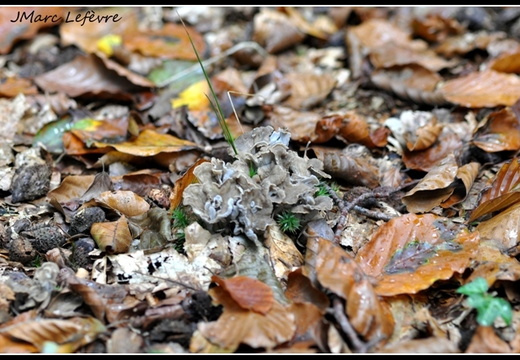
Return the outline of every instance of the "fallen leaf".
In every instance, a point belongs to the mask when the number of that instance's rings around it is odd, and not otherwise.
[[[391,220],[379,228],[365,245],[357,253],[355,259],[366,274],[375,277],[377,282],[375,290],[379,295],[390,296],[401,294],[413,294],[430,287],[436,280],[445,280],[451,278],[454,273],[463,273],[469,265],[476,254],[479,240],[479,232],[470,232],[462,226],[455,224],[449,219],[430,214],[419,215],[411,214],[406,214]]]
[[[127,252],[130,248],[133,238],[128,226],[128,222],[125,216],[123,214],[117,221],[97,223],[92,224],[90,232],[100,250],[105,251],[110,254],[118,254]]]
[[[454,79],[448,80],[439,86],[438,90],[449,102],[470,108],[474,108],[493,107],[502,105],[509,106],[513,105],[520,97],[520,78],[515,74],[508,74],[502,73],[492,70],[482,70],[484,71],[474,72]]]
[[[446,158],[442,160],[431,170],[420,181],[416,186],[405,194],[402,198],[403,203],[405,204],[408,211],[412,213],[423,213],[431,210],[442,203],[450,197],[455,189],[452,186],[458,171],[458,167],[454,154],[449,154]]]
[[[137,216],[147,212],[150,208],[150,204],[144,199],[132,191],[118,190],[116,191],[106,191],[101,193],[94,199],[96,203],[117,211],[127,217]]]
[[[500,211],[516,203],[520,200],[520,192],[517,191],[517,188],[520,183],[520,165],[517,158],[513,158],[513,159],[503,164],[495,177],[491,186],[482,193],[477,207],[472,211],[468,220],[471,222],[487,214]]]
[[[7,6],[0,9],[0,31],[3,35],[0,44],[0,54],[7,54],[17,42],[33,38],[41,29],[58,25],[63,21],[63,16],[65,12],[65,8],[61,7],[15,7]]]
[[[273,292],[269,286],[258,280],[244,276],[236,276],[232,278],[226,279],[221,278],[216,275],[212,277],[212,281],[218,284],[242,309],[249,310],[265,315],[271,310],[274,302]]]

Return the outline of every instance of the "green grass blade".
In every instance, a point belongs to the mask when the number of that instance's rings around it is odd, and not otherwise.
[[[215,112],[223,132],[224,137],[231,146],[235,154],[238,155],[238,152],[235,146],[234,139],[230,131],[225,119],[224,112],[217,97],[215,92],[211,81],[203,65],[203,63],[183,20],[178,13],[181,22],[187,34],[188,38],[197,58],[197,60],[201,67],[205,78],[208,84],[211,93],[213,98],[213,102],[209,97],[206,93],[206,95],[214,112]]]

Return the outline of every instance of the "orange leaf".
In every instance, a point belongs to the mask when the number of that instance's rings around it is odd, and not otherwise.
[[[477,250],[479,238],[478,232],[471,233],[463,227],[454,223],[449,219],[430,214],[419,215],[407,214],[391,220],[379,228],[373,235],[367,244],[360,249],[356,255],[356,260],[367,274],[373,276],[377,279],[376,292],[384,296],[391,296],[401,294],[414,294],[431,286],[435,281],[449,279],[455,272],[462,273],[469,265]]]
[[[213,276],[212,281],[220,285],[241,308],[254,311],[265,315],[271,308],[275,300],[273,294],[272,289],[264,283],[258,280],[244,276],[239,276],[228,279],[224,279],[217,276]]]
[[[520,149],[520,124],[519,120],[510,107],[506,107],[489,115],[488,121],[485,127],[480,129],[474,137],[472,143],[486,152],[515,151]]]

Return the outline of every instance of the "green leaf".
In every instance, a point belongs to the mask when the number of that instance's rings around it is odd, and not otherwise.
[[[489,286],[486,280],[482,277],[477,278],[471,282],[462,286],[457,289],[457,292],[466,295],[479,294],[483,294],[487,292]]]
[[[42,144],[46,150],[53,154],[59,154],[63,152],[63,143],[62,138],[63,134],[71,129],[72,123],[72,117],[68,116],[61,119],[50,122],[44,125],[35,135],[32,142],[33,145]]]
[[[477,321],[480,325],[485,326],[492,326],[496,318],[500,316],[504,320],[507,325],[510,325],[512,320],[512,310],[511,306],[509,302],[502,298],[491,297],[487,297],[478,307],[475,307],[478,313],[477,316]]]

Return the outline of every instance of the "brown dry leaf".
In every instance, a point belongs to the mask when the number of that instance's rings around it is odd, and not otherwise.
[[[324,143],[336,136],[342,124],[343,120],[343,116],[336,114],[332,114],[323,117],[317,122],[315,131],[317,136],[312,142],[316,144]]]
[[[215,302],[224,306],[224,311],[217,321],[213,322],[200,322],[198,325],[198,331],[208,340],[213,344],[217,345],[222,349],[235,351],[240,344],[245,344],[255,348],[265,348],[268,352],[275,347],[292,339],[296,331],[296,327],[293,313],[276,301],[273,302],[270,310],[264,315],[254,311],[244,309],[235,302],[231,297],[229,293],[219,286],[211,289],[207,292],[211,295]]]
[[[424,50],[427,46],[425,42],[421,40],[412,40],[410,33],[404,30],[385,19],[373,18],[362,22],[360,25],[350,27],[347,33],[351,33],[358,38],[362,46],[370,50],[380,48],[390,43],[396,46],[401,46],[412,49]]]
[[[433,169],[429,171],[419,183],[402,197],[402,201],[406,206],[407,210],[412,213],[428,212],[449,198],[452,194],[454,190],[452,186],[458,171],[458,167],[454,154],[449,154],[446,158],[440,161]]]
[[[435,51],[447,58],[452,58],[457,55],[464,55],[476,49],[487,50],[488,45],[504,38],[506,33],[500,32],[492,33],[486,30],[482,30],[474,33],[470,33],[466,32],[457,36],[453,36],[449,37],[436,47]]]
[[[508,194],[515,195],[506,200],[508,202],[514,200],[514,203],[505,210],[494,216],[488,220],[479,223],[476,229],[480,234],[482,240],[486,240],[491,242],[500,250],[505,251],[517,245],[520,241],[519,235],[520,231],[520,193],[518,192]]]
[[[417,64],[412,64],[405,66],[396,66],[391,68],[381,69],[377,69],[371,72],[370,79],[374,85],[382,89],[393,93],[403,99],[413,101],[419,103],[437,106],[445,105],[447,102],[443,94],[436,90],[442,79],[440,75]]]
[[[520,198],[520,192],[517,191],[517,188],[520,183],[520,165],[517,158],[514,158],[502,165],[495,177],[491,186],[482,193],[478,206],[473,210],[469,219],[470,222],[487,214],[500,211],[513,204],[517,203]]]
[[[264,245],[269,249],[269,253],[276,277],[282,280],[287,278],[287,273],[298,267],[302,266],[304,262],[304,258],[300,251],[299,251],[291,238],[280,230],[279,226],[268,226],[264,242]]]
[[[147,88],[136,84],[126,77],[122,76],[115,71],[108,68],[102,59],[93,54],[88,55],[79,55],[75,59],[52,70],[35,77],[34,82],[41,88],[48,92],[61,92],[70,97],[89,96],[115,99],[128,100],[132,100],[132,93],[147,90]]]
[[[117,221],[97,223],[92,224],[90,231],[93,239],[94,239],[100,250],[105,251],[110,254],[115,254],[126,253],[130,248],[131,243],[133,239],[132,235],[128,226],[128,222],[125,216],[123,214]]]
[[[443,125],[436,122],[435,118],[433,118],[433,121],[418,128],[417,128],[415,133],[409,133],[404,135],[407,141],[407,146],[408,150],[413,151],[417,151],[424,150],[428,148],[433,145],[436,141],[443,128]]]
[[[371,188],[379,187],[379,179],[380,175],[378,167],[371,157],[364,156],[365,152],[361,154],[356,147],[361,145],[354,144],[354,147],[347,147],[342,150],[334,148],[319,147],[317,146],[312,147],[318,158],[323,161],[324,167],[324,171],[334,177],[351,184],[365,186]]]
[[[93,183],[95,176],[93,175],[70,175],[65,177],[59,186],[48,193],[47,197],[52,205],[65,216],[65,220],[69,223],[75,211],[82,205],[80,199]]]
[[[155,83],[149,80],[145,77],[136,73],[121,65],[117,62],[113,60],[108,58],[103,52],[98,52],[92,55],[102,60],[103,63],[107,69],[115,71],[119,75],[124,78],[130,81],[133,85],[142,87],[144,91],[155,87]],[[149,96],[153,97],[150,92],[144,92],[144,96]],[[136,101],[138,99],[136,96]]]
[[[63,145],[65,153],[72,156],[79,156],[91,154],[103,154],[107,152],[107,149],[92,148],[86,145],[87,144],[71,132],[65,132],[62,137]]]
[[[314,37],[324,40],[328,40],[329,36],[336,32],[338,29],[330,17],[326,16],[320,16],[318,15],[312,24],[306,19],[304,17],[299,10],[292,7],[286,7],[282,10],[289,16],[290,22],[299,28],[303,32]]]
[[[288,16],[279,11],[267,8],[261,8],[260,12],[256,14],[253,21],[254,25],[254,31],[252,36],[252,40],[257,42],[265,48],[269,53],[274,54],[286,49],[294,46],[303,41],[306,36],[296,25],[291,22]]]
[[[328,298],[324,293],[313,286],[309,278],[303,274],[303,268],[298,268],[288,274],[287,285],[285,295],[294,303],[310,303],[316,306],[324,313],[330,305],[330,302]]]
[[[330,94],[337,84],[337,80],[331,75],[327,73],[320,74],[312,73],[288,73],[285,77],[289,82],[291,87],[290,96],[282,103],[284,106],[288,106],[296,110],[308,110],[318,105]]]
[[[265,315],[270,311],[275,301],[271,288],[261,281],[245,276],[238,276],[227,279],[214,275],[211,280],[219,285],[242,309],[249,310]]]
[[[66,320],[58,319],[32,319],[15,323],[10,326],[5,326],[0,329],[0,347],[4,350],[8,349],[9,352],[18,352],[14,342],[18,342],[22,352],[42,352],[46,342],[53,342],[58,344],[57,353],[73,353],[83,346],[90,343],[96,339],[98,335],[106,330],[105,326],[98,320],[92,317],[73,317]]]
[[[457,170],[456,181],[452,186],[454,187],[452,195],[446,200],[439,205],[444,208],[448,208],[463,201],[469,193],[474,182],[479,172],[480,164],[476,162],[472,162],[462,166]]]
[[[145,56],[169,59],[198,60],[196,54],[192,47],[190,40],[187,34],[188,32],[199,55],[205,53],[205,41],[201,34],[193,28],[189,26],[184,27],[183,25],[169,22],[165,24],[161,29],[153,30],[130,32],[123,34],[123,46],[131,51],[140,53]]]
[[[0,32],[2,35],[2,39],[0,42],[0,54],[8,54],[14,45],[19,41],[33,38],[42,28],[55,26],[60,24],[63,20],[63,16],[65,13],[65,7],[17,7],[5,6],[0,9]]]
[[[497,335],[493,326],[478,326],[474,334],[473,335],[469,344],[464,353],[471,353],[469,354],[480,353],[488,353],[486,354],[495,353],[511,353],[511,348],[509,344]]]
[[[15,97],[21,93],[25,95],[34,95],[38,94],[38,90],[34,84],[30,80],[23,78],[12,77],[8,77],[5,81],[0,81],[0,96],[5,97]]]
[[[146,213],[150,208],[150,204],[144,199],[132,191],[119,190],[117,191],[106,191],[100,194],[94,199],[96,203],[117,211],[127,217],[137,216]]]
[[[457,154],[463,146],[463,143],[458,135],[452,131],[446,130],[447,131],[442,131],[435,143],[427,149],[419,151],[403,151],[402,158],[403,162],[408,169],[418,170],[428,172],[432,170],[436,165],[450,154]]]
[[[475,256],[478,248],[479,236],[478,232],[469,232],[466,228],[455,224],[449,219],[431,214],[418,215],[412,214],[405,214],[388,222],[380,227],[371,238],[358,252],[355,259],[365,273],[376,278],[377,282],[375,289],[379,295],[392,296],[399,294],[414,294],[429,287],[438,280],[445,280],[451,278],[454,273],[463,273]]]
[[[520,122],[510,106],[489,114],[486,125],[477,131],[473,138],[472,143],[476,146],[487,152],[515,151],[520,149]]]
[[[433,50],[427,49],[416,49],[410,48],[407,44],[401,45],[396,45],[392,43],[387,43],[379,47],[371,49],[369,57],[371,62],[376,69],[385,68],[389,68],[396,66],[415,64],[419,65],[433,72],[436,72],[444,68],[450,67],[454,65],[454,61],[448,61],[438,56]]]
[[[307,265],[314,263],[316,278],[319,283],[342,298],[347,300],[346,313],[356,331],[366,339],[384,341],[390,337],[393,331],[394,323],[388,304],[378,297],[369,279],[353,258],[339,246],[324,238],[318,237],[314,239],[309,238],[307,243],[308,251],[307,258],[313,258]],[[312,272],[312,269],[306,270]]]
[[[198,149],[198,145],[188,140],[184,140],[168,134],[163,134],[150,129],[145,129],[135,138],[128,141],[115,144],[99,142],[94,142],[93,145],[100,148],[108,147],[112,147],[120,152],[138,156],[153,156],[163,152],[177,152]]]
[[[70,21],[63,24],[59,27],[61,43],[63,46],[74,45],[81,49],[87,54],[98,52],[98,41],[106,35],[116,34],[121,36],[127,32],[135,32],[139,25],[139,9],[130,7],[106,7],[88,11],[94,11],[95,16],[104,17],[112,16],[106,21],[88,21],[84,22]],[[86,15],[84,10],[70,11],[69,19],[74,20],[78,14]],[[117,13],[117,22],[114,17]]]
[[[411,21],[411,25],[414,35],[422,38],[432,43],[440,43],[450,36],[458,35],[464,32],[464,26],[459,23],[456,18],[446,17],[438,13],[427,13],[424,17],[416,16]]]
[[[343,115],[341,127],[337,131],[339,137],[340,137],[349,143],[358,143],[366,146],[369,148],[382,147],[387,144],[387,138],[390,131],[387,127],[377,127],[376,129],[372,129],[366,118],[357,112],[353,111],[348,111]]]
[[[116,328],[112,333],[106,344],[107,346],[107,353],[113,354],[118,353],[139,353],[141,348],[144,344],[143,336],[128,328]]]
[[[509,106],[513,105],[520,97],[520,78],[515,74],[507,74],[488,69],[483,71],[475,72],[454,79],[448,80],[439,86],[438,91],[449,101],[455,104],[470,108],[494,107],[502,105]]]
[[[316,134],[316,129],[318,124],[322,118],[322,116],[316,112],[308,111],[298,111],[289,107],[281,106],[272,106],[266,111],[266,116],[270,119],[271,125],[275,128],[285,128],[290,132],[292,140],[304,143],[313,141],[318,137]]]

